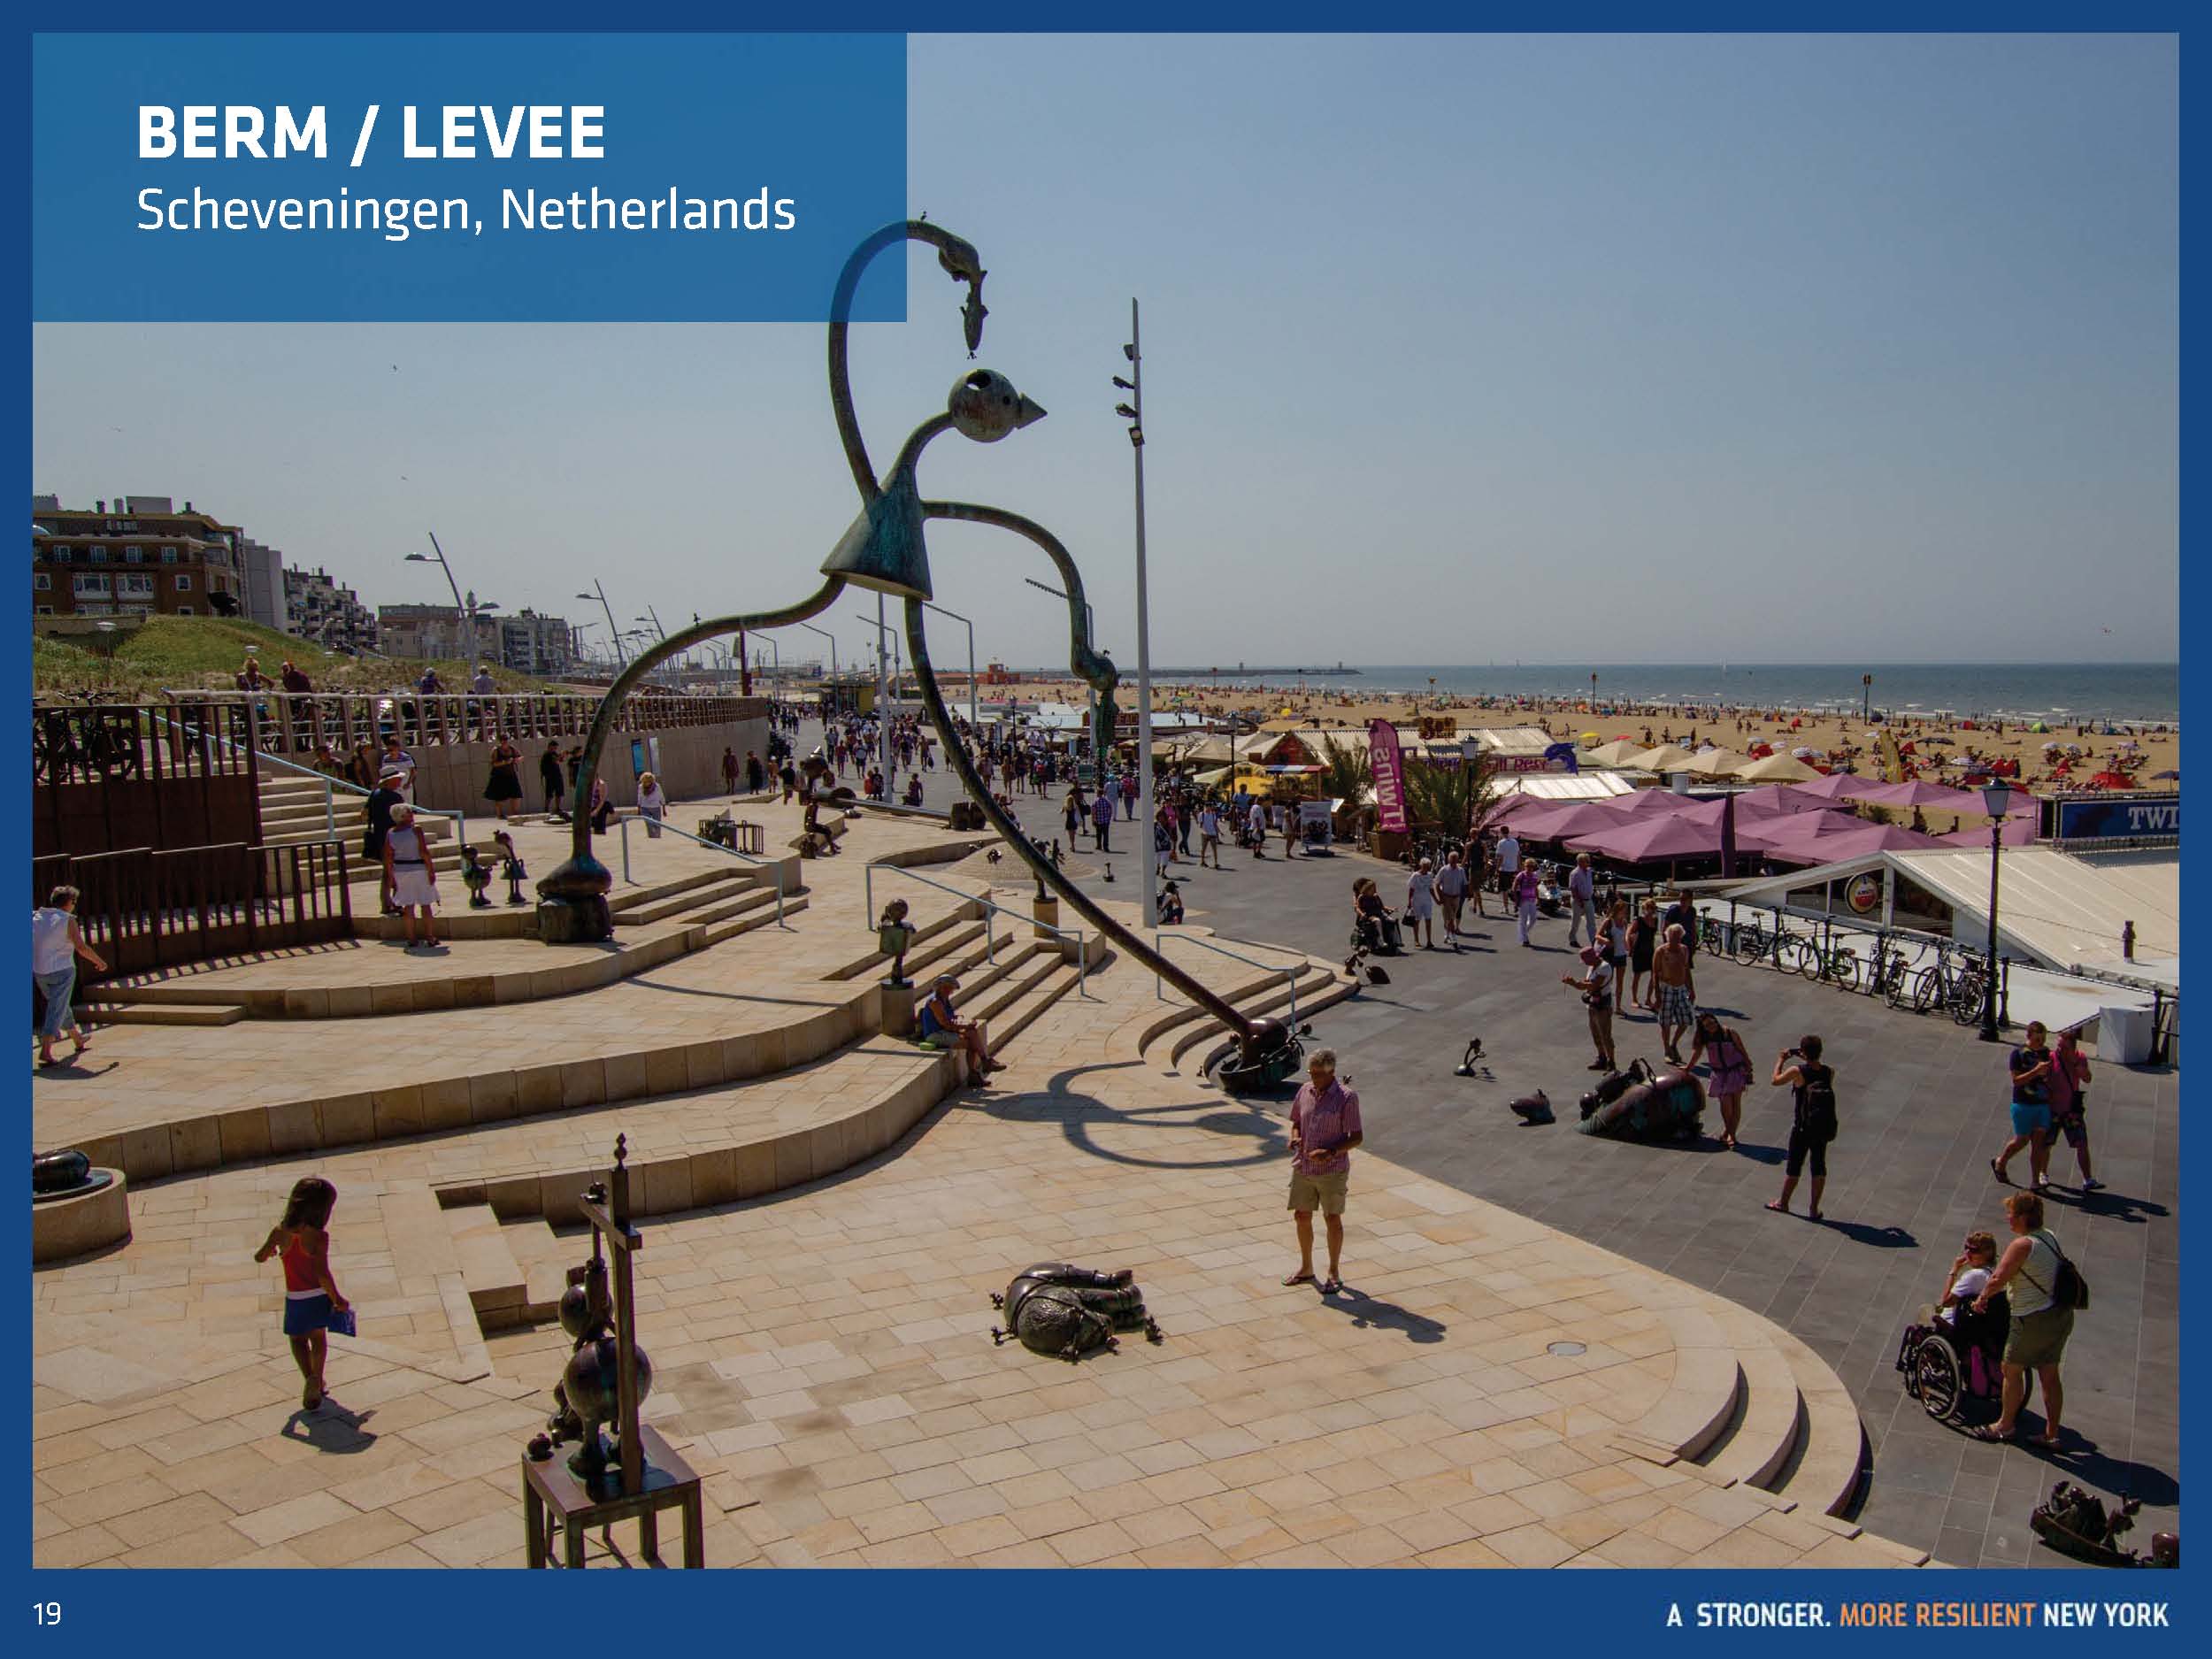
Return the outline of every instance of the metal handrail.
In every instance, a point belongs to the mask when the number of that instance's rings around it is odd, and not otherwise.
[[[955,896],[964,902],[983,906],[987,941],[987,958],[995,960],[995,937],[991,918],[995,913],[1014,916],[1018,922],[1075,943],[1079,980],[1078,995],[1087,999],[1087,940],[1084,930],[1048,924],[991,900],[987,895],[972,894],[897,864],[873,861],[864,867],[864,904],[868,919],[877,915],[872,897],[872,877],[879,869],[902,876]],[[875,922],[871,918],[866,923],[872,932],[875,931]]]
[[[314,779],[323,785],[326,832],[335,837],[334,791],[343,789],[365,797],[373,792],[347,780],[297,764],[260,749],[243,747],[209,728],[187,727],[149,708],[150,717],[188,739],[208,738],[234,751],[249,756],[257,764],[265,763]],[[418,816],[436,816],[452,820],[457,845],[466,844],[465,815],[462,810],[423,808],[408,803]]]
[[[713,841],[679,828],[663,819],[659,826],[663,831],[737,858],[751,866],[768,865],[773,873],[776,890],[776,926],[786,929],[785,914],[786,889],[782,860],[749,854],[718,841]],[[616,819],[621,840],[623,879],[626,883],[635,885],[632,873],[628,833],[634,824],[646,821],[641,817],[627,817]]]
[[[1211,940],[1194,934],[1155,927],[1154,932],[1155,950],[1164,956],[1164,945],[1170,940],[1194,945],[1269,972],[1280,972],[1285,973],[1289,987],[1288,1023],[1294,1030],[1297,1025],[1296,980],[1302,961],[1298,965],[1281,969],[1230,949]],[[1156,1000],[1165,1001],[1163,978],[1156,969]]]

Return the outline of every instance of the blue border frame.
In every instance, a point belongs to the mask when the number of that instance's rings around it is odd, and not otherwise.
[[[612,1576],[411,1573],[397,1594],[355,1575],[166,1573],[152,1585],[81,1576],[23,1568],[30,1600],[60,1598],[67,1609],[61,1630],[28,1635],[82,1651],[121,1651],[119,1634],[153,1640],[180,1659],[263,1643],[298,1643],[318,1659],[411,1642],[440,1651],[560,1634],[584,1643],[782,1643],[930,1653],[1037,1640],[1002,1578],[979,1583],[955,1572],[902,1572],[872,1580],[856,1622],[833,1587],[797,1572],[762,1579],[672,1574],[646,1592]],[[1294,1635],[1301,1647],[1458,1648],[1516,1639],[1573,1648],[1608,1639],[1669,1641],[1668,1605],[1683,1604],[1688,1640],[1739,1646],[1802,1640],[1795,1632],[1696,1631],[1687,1610],[1701,1599],[1839,1602],[1845,1599],[2036,1600],[2046,1594],[2170,1602],[2171,1630],[2125,1634],[2178,1637],[2195,1610],[2195,1567],[2127,1580],[2002,1572],[1907,1582],[1892,1574],[1620,1573],[1569,1582],[1548,1575],[1366,1574],[1322,1583],[1311,1575],[1148,1573],[1133,1595],[1126,1581],[1064,1576],[1033,1587],[1048,1597],[1044,1640],[1107,1648],[1125,1642],[1148,1651],[1256,1646]],[[847,4],[833,19],[810,6],[650,5],[624,15],[632,29],[762,28],[1068,32],[1317,30],[1606,29],[1621,31],[2181,32],[2178,6],[1902,5],[1777,9],[1741,4],[1687,8],[1593,6],[1563,12],[1421,4],[1357,11],[1288,0],[1271,5],[1141,3],[1072,12],[991,4]],[[98,27],[119,29],[557,29],[606,27],[605,7],[551,0],[527,9],[396,4],[365,15],[303,19],[296,6],[263,4],[195,8],[191,17],[141,2],[101,8]],[[2008,1647],[2099,1645],[2115,1637],[2103,1631],[2003,1632]],[[27,852],[20,810],[0,818],[0,852],[19,870]],[[2185,631],[2199,612],[2185,518],[2179,586]],[[27,726],[7,722],[4,761],[19,780],[27,775]],[[82,11],[41,5],[30,20],[49,28],[82,29],[94,20]],[[17,47],[19,134],[28,147],[27,37]],[[27,1511],[18,1507],[4,1523],[19,1563],[30,1560]],[[26,224],[27,165],[7,181],[12,223]],[[27,309],[27,255],[21,251],[7,271],[12,299]],[[1906,1630],[1882,1640],[1957,1645],[1965,1632]],[[15,336],[19,385],[28,387],[28,329]],[[27,635],[12,635],[7,649],[21,675],[27,667]],[[2185,673],[2184,717],[2208,712]],[[20,396],[8,417],[26,444],[28,421]],[[2185,479],[2194,446],[2180,433]],[[2199,1345],[2185,1336],[2184,1360],[2194,1361]]]

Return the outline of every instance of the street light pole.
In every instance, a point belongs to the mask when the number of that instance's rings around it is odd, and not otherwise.
[[[1143,875],[1141,918],[1146,928],[1157,926],[1159,864],[1154,826],[1155,816],[1151,692],[1148,649],[1148,605],[1144,484],[1144,437],[1141,404],[1141,359],[1138,301],[1133,296],[1131,339],[1124,351],[1131,368],[1131,403],[1118,409],[1131,422],[1128,432],[1133,449],[1134,503],[1138,681],[1137,707],[1137,758],[1139,786],[1138,828]]]
[[[603,588],[603,583],[595,578],[595,596],[606,615],[610,634],[612,638],[618,662],[618,668],[627,668],[626,657],[622,647],[622,634],[616,621]],[[575,596],[580,600],[590,601],[595,597],[595,594],[580,592]]]
[[[925,601],[925,608],[962,623],[967,633],[971,698],[971,723],[972,733],[979,728],[979,723],[973,628],[970,619],[933,603]]]
[[[2003,823],[2009,806],[2009,787],[2002,783],[1993,783],[1983,789],[1985,806],[1991,817],[1991,863],[1984,1002],[1979,1040],[1992,1043],[2000,1041],[1998,1020],[1998,922],[1999,872]]]
[[[1026,585],[1065,601],[1071,597],[1066,592],[1035,579],[1025,577]],[[1096,649],[1096,634],[1094,606],[1086,599],[1085,605],[1087,635],[1090,643]],[[1096,730],[1097,692],[1094,687],[1088,690],[1088,702],[1092,718],[1087,729]],[[1102,782],[1107,756],[1094,753],[1094,778]]]
[[[829,642],[831,657],[830,682],[831,686],[830,696],[832,703],[835,701],[837,682],[839,678],[835,641],[833,635],[826,630],[809,623],[802,622],[798,626],[822,637]],[[829,717],[826,711],[825,716],[826,727]]]
[[[1872,678],[1871,673],[1863,673],[1863,722],[1870,721],[1870,687]]]

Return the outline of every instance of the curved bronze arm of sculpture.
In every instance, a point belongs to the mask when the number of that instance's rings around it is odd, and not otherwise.
[[[657,664],[707,640],[723,634],[778,627],[803,622],[827,609],[847,585],[841,577],[832,576],[809,598],[783,610],[717,618],[695,624],[660,641],[641,652],[615,680],[600,703],[585,741],[575,783],[571,856],[537,885],[540,895],[549,899],[573,901],[603,895],[611,887],[611,874],[591,852],[590,800],[599,760],[616,718],[634,687]]]
[[[1260,1034],[1259,1029],[1232,1005],[1112,918],[1036,849],[1016,821],[1000,807],[975,770],[966,745],[960,739],[935,679],[924,630],[925,614],[922,602],[910,599],[906,602],[906,630],[910,662],[926,709],[944,746],[948,760],[987,818],[1038,877],[1103,933],[1220,1020],[1248,1053]],[[1016,515],[978,507],[963,515],[1017,530],[1046,546],[1073,583],[1073,568],[1060,543],[1047,532]],[[1107,680],[1101,702],[1107,701],[1116,673],[1110,662],[1089,649],[1079,583],[1069,589],[1077,634],[1077,672],[1102,666]],[[1151,833],[1153,826],[1140,826],[1140,833]]]
[[[843,448],[864,503],[873,501],[880,491],[853,407],[849,387],[848,339],[852,303],[864,268],[886,250],[908,241],[926,242],[938,249],[941,266],[956,280],[967,283],[970,296],[963,311],[965,340],[972,357],[979,346],[986,311],[980,297],[985,273],[974,246],[941,227],[917,219],[887,225],[858,245],[841,269],[833,295],[828,334],[828,366],[833,407]]]

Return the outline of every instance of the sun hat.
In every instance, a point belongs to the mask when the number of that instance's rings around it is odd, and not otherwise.
[[[1595,945],[1584,947],[1578,953],[1578,959],[1587,964],[1594,965],[1601,960],[1601,956]]]

